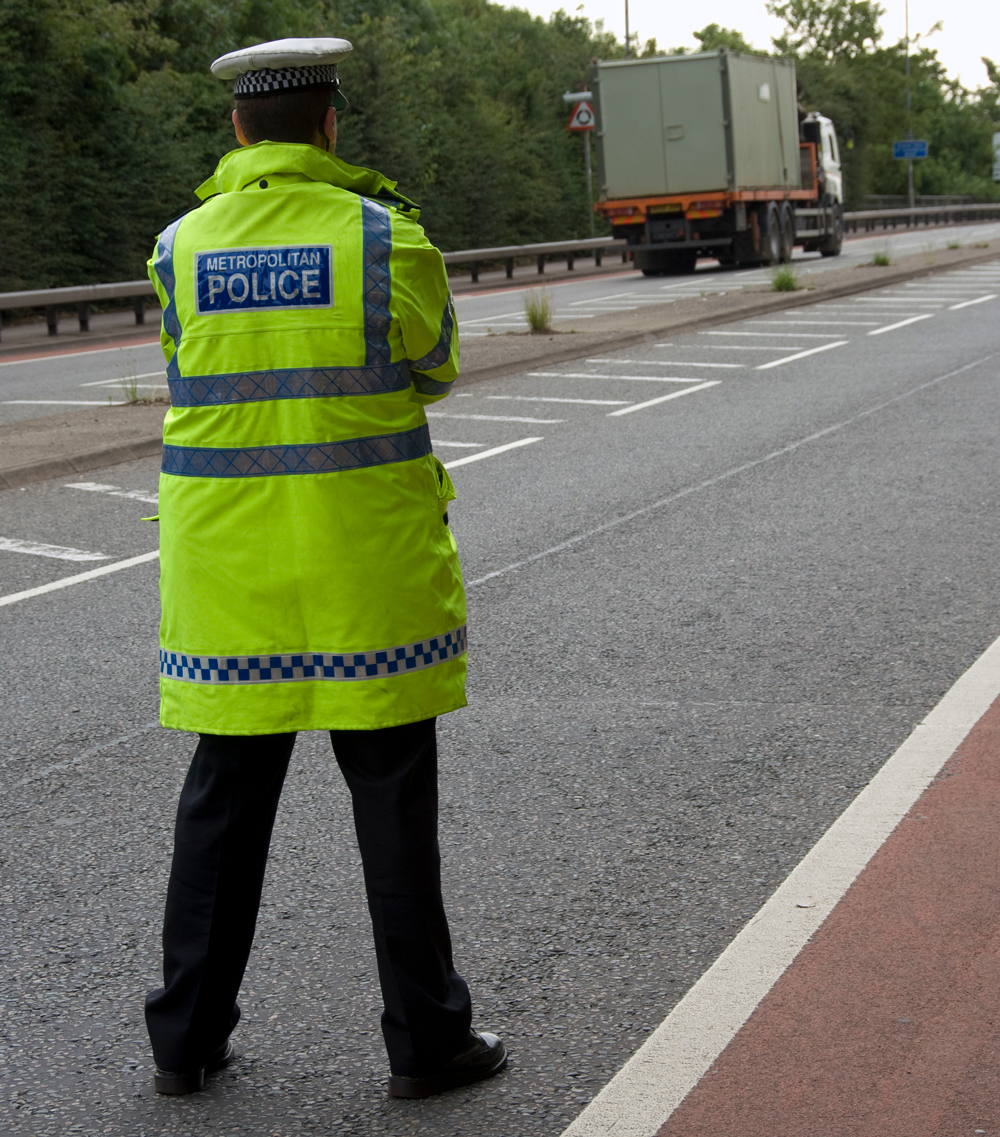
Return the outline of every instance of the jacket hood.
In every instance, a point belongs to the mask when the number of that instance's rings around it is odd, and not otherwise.
[[[251,182],[271,174],[302,174],[310,180],[324,182],[360,195],[381,200],[385,204],[401,206],[404,212],[415,221],[419,215],[419,206],[396,191],[396,183],[375,170],[353,166],[311,145],[264,141],[231,151],[221,159],[213,175],[194,191],[202,201],[217,194],[238,191]]]

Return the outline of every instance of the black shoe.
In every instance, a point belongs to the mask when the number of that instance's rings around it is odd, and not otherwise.
[[[168,1095],[184,1095],[196,1092],[203,1088],[206,1076],[229,1065],[235,1058],[232,1042],[227,1039],[209,1057],[203,1066],[184,1072],[172,1072],[154,1068],[154,1088],[157,1093]]]
[[[436,1073],[421,1077],[407,1077],[390,1074],[388,1082],[388,1096],[399,1098],[425,1098],[489,1078],[503,1070],[507,1064],[507,1053],[503,1042],[493,1034],[470,1031],[470,1046],[450,1061]]]

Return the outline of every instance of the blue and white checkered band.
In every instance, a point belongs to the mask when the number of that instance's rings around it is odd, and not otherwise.
[[[234,80],[234,98],[248,98],[301,88],[321,86],[338,86],[337,68],[335,64],[296,67],[295,68],[265,69],[244,72]]]
[[[233,657],[189,654],[160,649],[160,674],[164,678],[211,685],[238,685],[316,680],[353,681],[400,675],[434,666],[460,657],[467,652],[467,629],[464,625],[454,630],[424,641],[381,650],[338,654],[311,652]]]

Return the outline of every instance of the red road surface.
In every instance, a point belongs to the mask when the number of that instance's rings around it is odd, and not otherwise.
[[[968,1137],[1000,1134],[1000,698],[969,735],[714,1065],[659,1131],[658,1137]]]

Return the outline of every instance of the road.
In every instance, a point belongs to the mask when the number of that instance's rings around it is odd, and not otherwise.
[[[0,1130],[20,1135],[284,1134],[558,1135],[677,1002],[963,670],[1000,634],[1000,501],[996,481],[1000,260],[877,291],[477,385],[432,408],[431,431],[460,493],[451,511],[470,595],[470,708],[442,719],[442,843],[457,962],[473,989],[477,1023],[509,1040],[512,1069],[494,1082],[422,1103],[386,1099],[374,966],[346,795],[322,734],[301,736],[278,820],[260,928],[245,986],[237,1068],[214,1079],[211,1092],[176,1101],[154,1097],[141,1012],[143,992],[157,981],[157,940],[174,805],[193,739],[156,727],[156,566],[153,560],[19,600],[13,595],[155,551],[153,459],[0,494],[0,628],[12,662],[3,672],[5,829],[0,987],[4,1089]]]
[[[530,285],[487,292],[459,292],[456,297],[462,340],[524,329],[523,295],[527,287],[545,286],[552,295],[556,319],[569,317],[575,321],[706,294],[733,291],[769,281],[771,269],[724,269],[714,261],[702,261],[693,277],[649,278],[630,270],[613,276],[587,277],[583,265],[579,281],[546,284],[544,278],[529,277]],[[0,362],[0,424],[123,400],[132,386],[143,395],[166,394],[162,357],[158,342],[35,359]],[[848,238],[841,256],[830,259],[796,250],[795,264],[804,276],[868,262],[876,252],[886,252],[892,257],[946,248],[949,243],[967,244],[1000,240],[1000,222]]]

